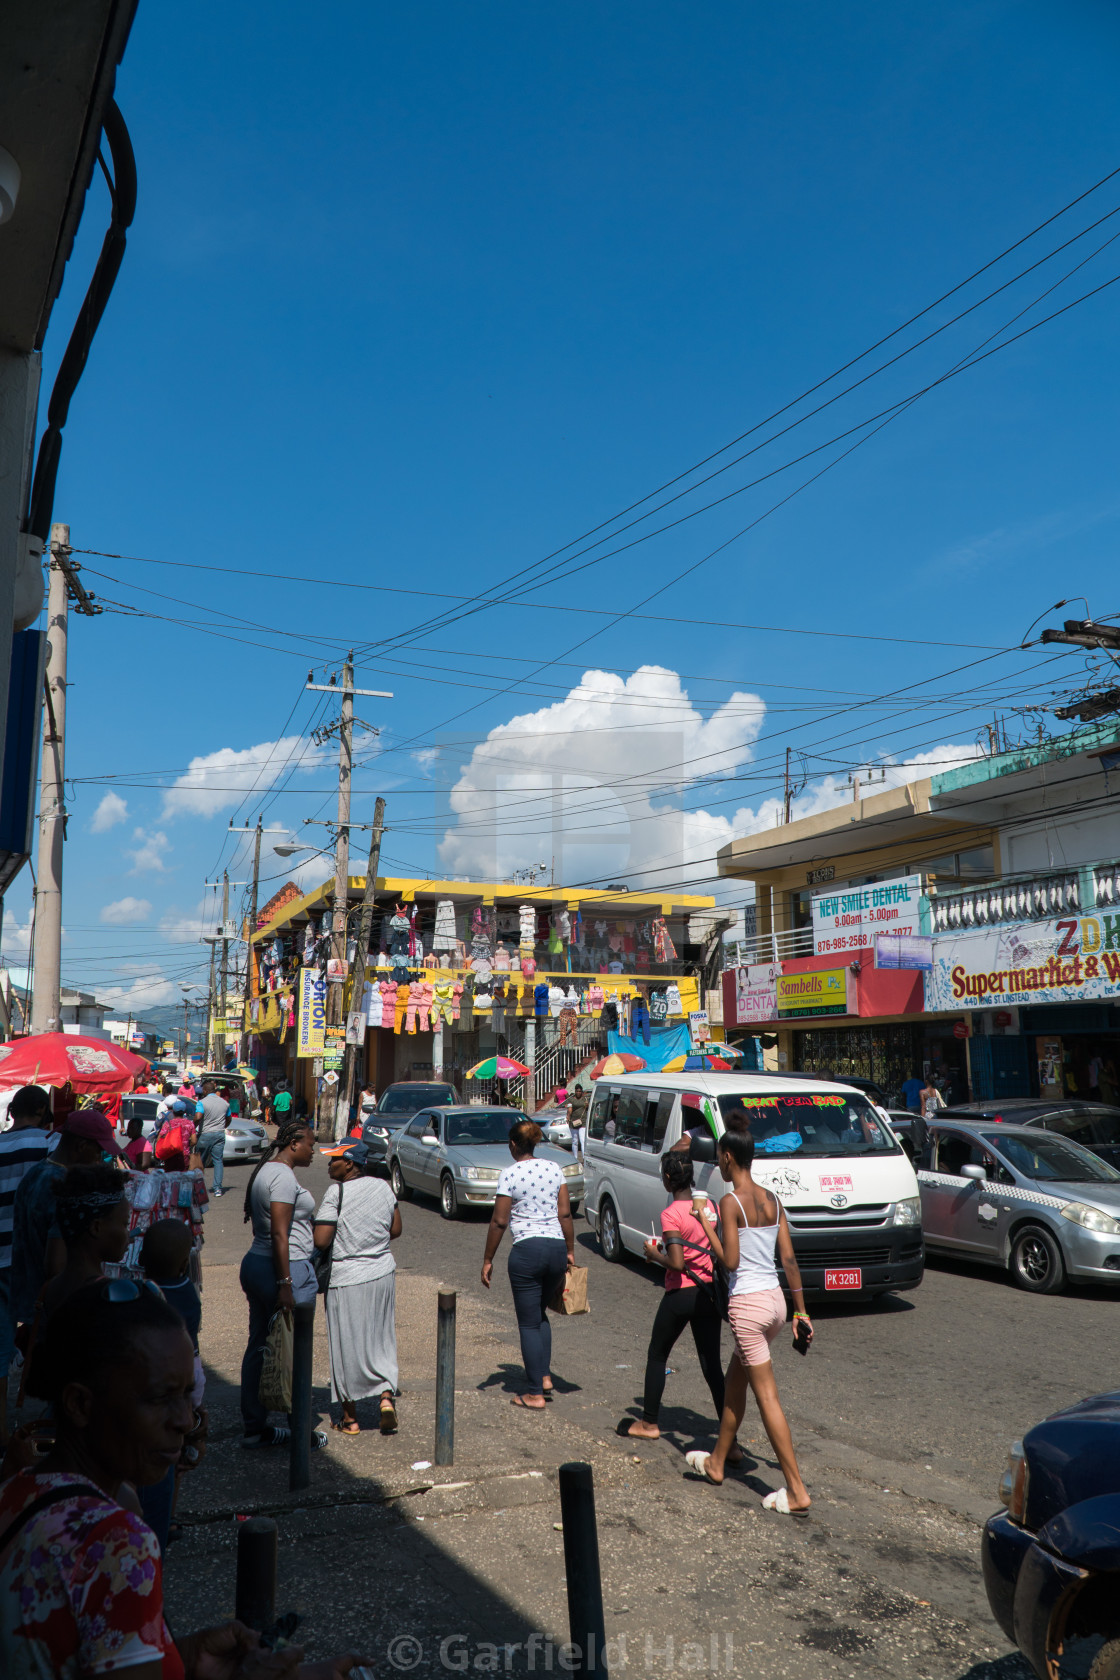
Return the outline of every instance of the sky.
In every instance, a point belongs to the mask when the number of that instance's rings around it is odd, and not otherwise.
[[[1048,709],[1093,677],[1081,655],[1019,646],[1059,599],[1115,613],[1116,441],[1120,228],[1120,15],[1106,0],[759,5],[433,3],[421,9],[202,3],[184,12],[141,3],[117,86],[138,159],[139,203],[123,268],[70,413],[55,505],[105,613],[71,623],[63,977],[123,1009],[167,1004],[204,978],[221,869],[244,883],[247,839],[228,830],[265,817],[262,901],[292,873],[273,842],[328,844],[336,747],[310,733],[338,715],[335,698],[313,691],[354,647],[358,685],[393,695],[358,699],[354,819],[368,822],[377,792],[388,801],[382,872],[496,879],[544,863],[563,882],[744,894],[714,880],[717,847],[777,819],[789,747],[799,814],[843,802],[853,771],[900,780],[978,753],[997,715],[1011,740],[1060,729]],[[105,227],[106,194],[95,183],[45,352],[48,390]],[[25,869],[4,905],[4,960],[25,961],[33,883]],[[296,876],[307,885],[329,872],[309,853]]]

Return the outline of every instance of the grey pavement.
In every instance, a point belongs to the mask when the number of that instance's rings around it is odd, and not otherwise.
[[[240,1205],[247,1168],[226,1173],[232,1194],[211,1205],[204,1256],[203,1352],[210,1378],[212,1444],[204,1466],[183,1485],[184,1539],[170,1552],[166,1582],[173,1626],[188,1628],[232,1611],[237,1515],[271,1510],[281,1524],[281,1607],[300,1610],[311,1654],[351,1645],[373,1657],[377,1673],[542,1672],[563,1672],[558,1648],[568,1635],[556,1470],[568,1458],[594,1464],[612,1672],[717,1671],[802,1676],[906,1673],[938,1680],[1025,1680],[1029,1672],[990,1619],[979,1573],[978,1537],[1011,1439],[1047,1411],[1116,1382],[1112,1349],[1120,1297],[1084,1293],[1033,1299],[979,1269],[932,1267],[919,1291],[872,1306],[829,1306],[816,1313],[817,1342],[804,1361],[781,1342],[774,1363],[815,1507],[807,1524],[762,1513],[759,1496],[781,1481],[758,1423],[748,1411],[741,1439],[752,1458],[718,1491],[688,1474],[683,1453],[713,1441],[714,1421],[688,1336],[676,1345],[658,1443],[622,1442],[614,1425],[636,1406],[660,1277],[638,1262],[606,1265],[581,1219],[576,1240],[590,1269],[591,1315],[553,1322],[557,1400],[543,1416],[512,1411],[507,1399],[521,1385],[517,1335],[501,1254],[490,1295],[479,1282],[486,1218],[449,1222],[420,1197],[403,1207],[404,1234],[397,1246],[401,1432],[383,1439],[373,1426],[356,1439],[332,1434],[305,1495],[288,1496],[286,1458],[238,1448],[237,1373],[246,1325],[236,1268],[248,1242]],[[441,1282],[459,1291],[455,1466],[413,1469],[433,1457],[435,1294]],[[315,1397],[322,1417],[329,1412],[324,1324],[317,1314]],[[1084,1676],[1092,1650],[1074,1650],[1066,1672]],[[327,1182],[320,1161],[306,1175],[316,1194]]]

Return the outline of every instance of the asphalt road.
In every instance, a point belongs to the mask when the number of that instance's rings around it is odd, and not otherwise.
[[[1120,1291],[1070,1289],[1056,1296],[1036,1297],[1014,1288],[1000,1272],[934,1259],[918,1289],[869,1303],[829,1303],[814,1308],[815,1343],[804,1360],[782,1341],[774,1357],[786,1415],[821,1435],[886,1460],[933,1471],[969,1484],[979,1502],[992,1501],[1010,1442],[1041,1417],[1094,1392],[1120,1387]],[[588,1268],[592,1312],[586,1318],[553,1322],[557,1388],[579,1388],[584,1401],[611,1406],[619,1419],[639,1396],[649,1330],[663,1284],[660,1271],[628,1258],[614,1265],[605,1262],[583,1216],[576,1222],[577,1248]],[[395,1249],[399,1266],[440,1276],[446,1284],[481,1301],[488,1298],[479,1278],[488,1216],[472,1211],[454,1222],[442,1219],[435,1201],[418,1195],[402,1209],[404,1232]],[[687,1332],[675,1350],[665,1396],[669,1425],[674,1407],[707,1417],[711,1405]],[[212,1257],[238,1258],[247,1244],[240,1218],[230,1218],[231,1197],[207,1227]],[[489,1302],[514,1318],[503,1253],[499,1251]],[[305,1176],[317,1198],[327,1183],[325,1163],[319,1158]],[[239,1206],[248,1170],[237,1166],[226,1176]]]

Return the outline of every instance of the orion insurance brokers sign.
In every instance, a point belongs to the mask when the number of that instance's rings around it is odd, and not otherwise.
[[[921,931],[919,913],[922,878],[915,874],[893,880],[815,895],[812,900],[814,950],[817,955],[843,954],[874,944],[876,936],[882,934],[918,935]]]

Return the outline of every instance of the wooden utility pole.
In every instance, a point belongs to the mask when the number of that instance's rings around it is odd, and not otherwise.
[[[339,728],[339,756],[335,874],[333,895],[331,956],[335,978],[329,983],[326,1016],[327,1024],[337,1026],[344,1022],[344,981],[341,977],[346,965],[349,861],[349,837],[352,765],[353,701],[354,698],[352,652],[347,657],[343,670],[343,688]]]
[[[211,942],[210,951],[210,966],[205,1038],[204,1043],[204,1067],[213,1066],[213,1022],[216,1001],[215,992],[215,970],[216,952],[215,945]]]
[[[219,1030],[215,1036],[216,1046],[215,1063],[218,1068],[224,1070],[226,1057],[226,1033],[229,941],[228,936],[229,900],[229,881],[228,870],[223,872],[223,887],[221,929],[221,958],[220,975]]]
[[[790,773],[791,748],[787,746],[785,750],[785,781],[784,804],[784,824],[789,825],[791,818],[792,792]]]
[[[379,796],[376,800],[364,891],[359,916],[355,953],[349,972],[349,994],[351,1011],[360,1009],[365,986],[374,908],[376,897],[376,884],[384,822],[385,800]],[[339,1099],[336,1109],[334,1132],[335,1139],[339,1140],[345,1132],[354,1091],[358,1046],[347,1042],[345,1046]]]
[[[69,549],[70,529],[65,523],[51,526],[48,598],[48,651],[45,678],[45,706],[33,939],[34,943],[31,1033],[61,1032],[61,951],[63,851],[66,825],[64,773],[67,684],[68,587],[60,550]]]

